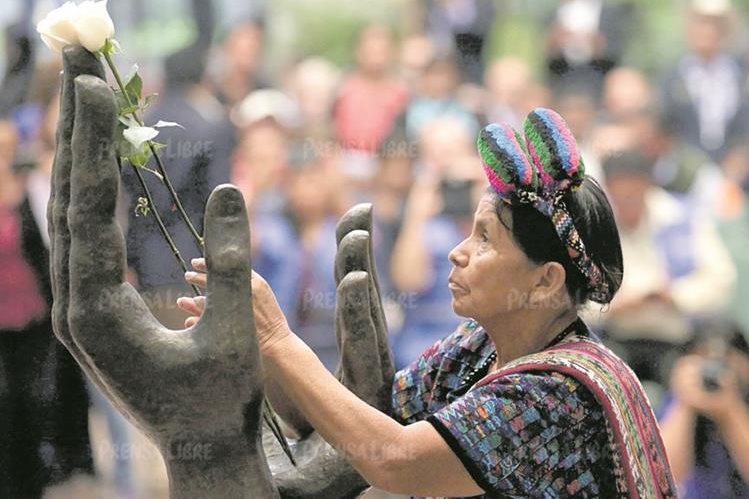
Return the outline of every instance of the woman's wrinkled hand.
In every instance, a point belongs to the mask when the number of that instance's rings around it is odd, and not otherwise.
[[[291,333],[286,319],[270,286],[264,278],[252,270],[251,277],[253,311],[259,345],[262,353]],[[203,313],[206,301],[204,296],[196,297],[182,297],[177,300],[177,306],[192,315],[185,320],[185,327],[190,327],[197,323]],[[208,277],[205,258],[196,258],[191,261],[194,271],[186,272],[185,277],[186,281],[203,289],[206,287]]]

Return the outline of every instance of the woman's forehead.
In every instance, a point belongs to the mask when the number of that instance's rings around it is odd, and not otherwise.
[[[480,199],[475,213],[475,217],[482,215],[486,215],[492,213],[496,214],[497,199],[496,195],[489,193],[485,193]]]
[[[504,209],[505,203],[493,194],[485,194],[480,200],[474,215],[474,223],[478,224],[480,223],[490,225],[498,225],[500,229],[506,229],[511,227],[512,217],[510,216],[510,210]],[[498,216],[502,217],[501,221]]]

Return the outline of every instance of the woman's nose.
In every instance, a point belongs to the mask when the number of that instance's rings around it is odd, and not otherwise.
[[[450,251],[448,255],[448,258],[451,263],[456,266],[464,267],[467,265],[468,259],[467,253],[463,249],[465,241],[463,241]]]

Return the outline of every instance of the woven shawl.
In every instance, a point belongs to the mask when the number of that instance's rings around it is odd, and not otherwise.
[[[522,357],[505,365],[502,369],[483,378],[473,388],[484,385],[495,379],[512,374],[535,371],[556,371],[572,377],[590,390],[602,406],[607,422],[607,428],[617,480],[617,486],[620,496],[638,499],[667,498],[678,497],[657,422],[640,383],[629,367],[606,347],[599,343],[586,338],[573,337],[541,352]]]

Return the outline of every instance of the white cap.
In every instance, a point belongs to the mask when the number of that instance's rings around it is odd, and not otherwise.
[[[233,110],[231,114],[231,118],[235,125],[239,127],[245,127],[257,122],[266,118],[274,118],[278,124],[286,128],[293,128],[297,126],[299,122],[299,115],[297,106],[294,101],[280,91],[272,89],[260,89],[252,92],[239,103]]]
[[[698,14],[716,16],[720,16],[728,14],[732,10],[731,0],[691,0],[691,7],[692,11]]]

